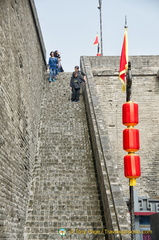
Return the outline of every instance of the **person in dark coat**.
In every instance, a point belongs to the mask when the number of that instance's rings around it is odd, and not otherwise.
[[[61,62],[61,57],[59,52],[57,51],[59,50],[55,50],[54,55],[58,60],[59,62],[57,70],[57,73],[62,72],[64,72]]]
[[[70,81],[70,87],[72,90],[72,94],[71,101],[74,102],[79,102],[80,87],[82,82],[85,82],[84,78],[76,72],[73,72],[73,74]]]

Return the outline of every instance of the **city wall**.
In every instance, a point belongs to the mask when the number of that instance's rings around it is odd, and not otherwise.
[[[1,21],[0,30],[1,36],[0,41],[1,49],[0,58],[1,56],[0,90],[0,170],[1,168],[0,177],[0,239],[23,239],[23,228],[25,221],[25,217],[29,191],[29,183],[31,179],[33,165],[36,153],[37,138],[40,115],[40,107],[43,94],[43,88],[45,83],[44,72],[46,67],[45,58],[45,49],[34,4],[31,0],[10,0],[6,1],[0,1],[0,17]]]
[[[129,198],[129,182],[124,176],[124,171],[123,158],[126,153],[123,149],[122,142],[122,131],[126,128],[122,124],[122,104],[126,102],[126,95],[122,92],[121,83],[118,77],[119,65],[119,57],[107,56],[109,57],[81,57],[81,68],[87,75],[87,85],[84,89],[86,108],[93,150],[96,161],[98,175],[105,213],[105,220],[109,214],[111,218],[107,222],[109,230],[113,225],[113,228],[123,230],[128,227],[129,221],[129,216],[126,202]],[[151,198],[159,198],[159,189],[158,185],[159,177],[158,173],[159,165],[159,110],[158,106],[159,98],[159,81],[157,74],[159,63],[159,56],[132,56],[129,60],[131,61],[133,78],[132,93],[131,100],[139,104],[139,124],[135,127],[140,130],[141,149],[137,153],[141,158],[141,166],[142,176],[137,181],[137,185],[135,188],[140,196],[147,196]]]

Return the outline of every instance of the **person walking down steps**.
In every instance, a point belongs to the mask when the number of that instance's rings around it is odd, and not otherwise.
[[[73,74],[70,81],[70,87],[72,91],[72,95],[71,100],[73,102],[79,102],[80,88],[82,82],[86,82],[82,76],[83,75],[79,75],[77,72],[73,72]]]
[[[47,71],[50,71],[50,75],[49,82],[53,81],[53,82],[57,80],[55,79],[57,75],[57,71],[56,71],[58,67],[58,60],[55,56],[54,58],[54,52],[52,52],[54,51],[50,52],[50,56],[48,64],[48,68]]]

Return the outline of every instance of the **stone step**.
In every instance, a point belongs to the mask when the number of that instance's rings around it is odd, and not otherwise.
[[[58,232],[60,228],[66,228],[67,234],[62,238],[71,239],[94,239],[98,237],[98,239],[105,239],[103,234],[95,234],[90,231],[103,229],[103,224],[102,220],[103,214],[101,207],[101,202],[94,165],[87,121],[82,93],[80,95],[80,103],[74,103],[70,102],[70,91],[69,84],[71,73],[62,73],[56,82],[46,83],[45,93],[41,108],[41,118],[39,128],[39,137],[37,154],[35,160],[35,164],[32,177],[32,181],[30,191],[30,199],[28,203],[28,208],[26,225],[25,230],[25,240],[30,239],[62,239]]]

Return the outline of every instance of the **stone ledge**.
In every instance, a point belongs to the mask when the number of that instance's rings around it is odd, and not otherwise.
[[[37,34],[41,48],[41,50],[43,57],[44,62],[46,65],[46,51],[43,38],[39,22],[37,13],[34,1],[33,0],[29,0],[31,10],[35,26],[37,33]]]
[[[152,67],[147,69],[147,67],[142,67],[138,69],[133,69],[133,66],[132,68],[132,72],[134,77],[137,76],[156,76],[156,71],[157,73],[157,77],[159,77],[159,72],[158,67]],[[92,70],[93,76],[119,76],[119,70],[117,69],[111,69],[93,68]],[[157,71],[158,69],[158,73]]]

